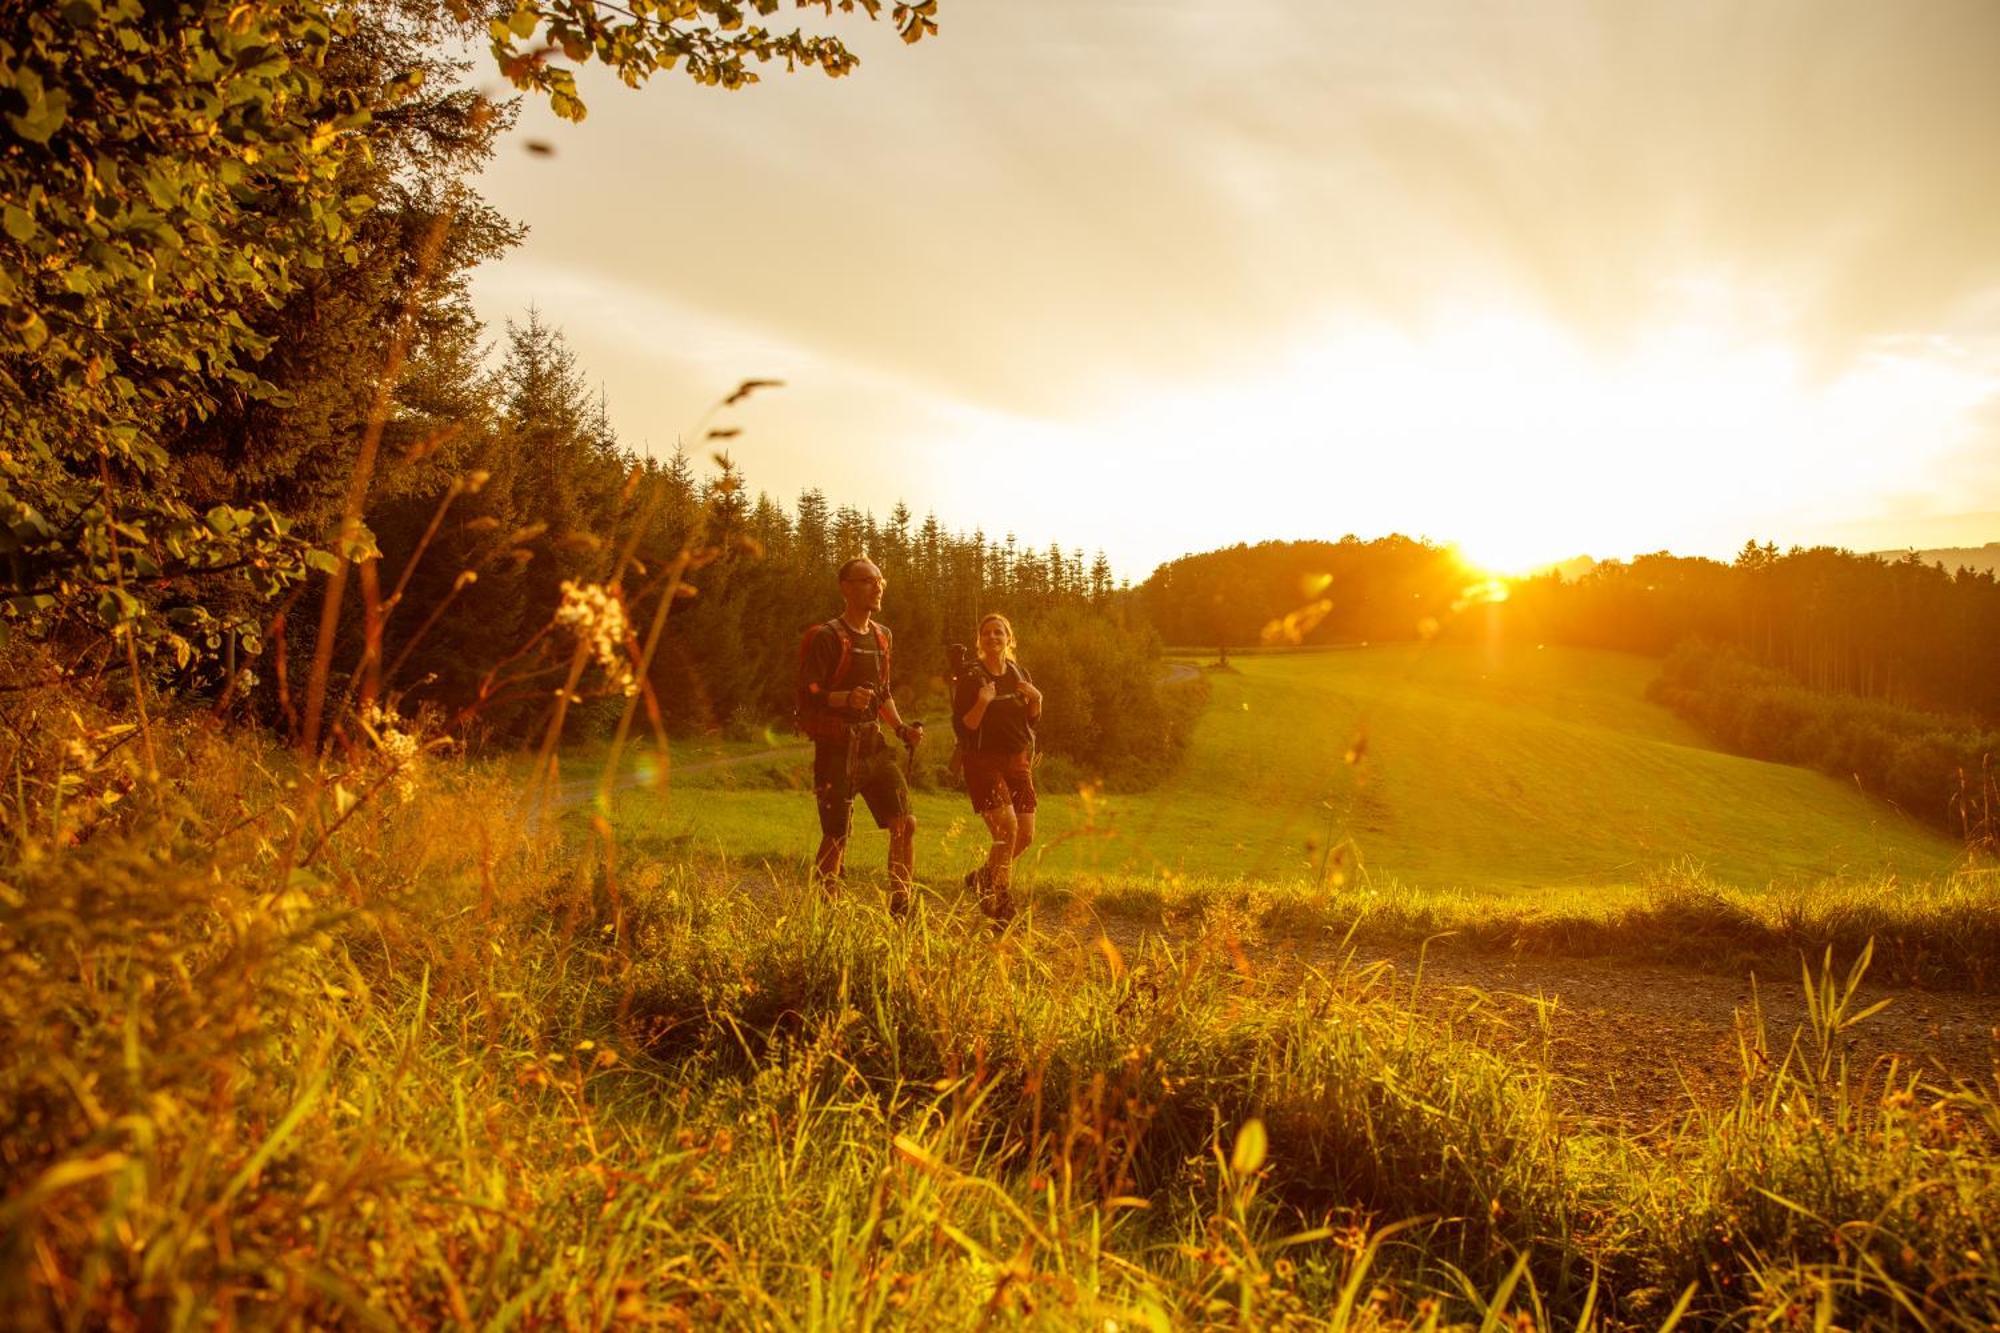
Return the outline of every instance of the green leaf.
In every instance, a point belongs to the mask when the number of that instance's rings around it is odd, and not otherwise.
[[[38,84],[33,93],[27,94],[28,105],[26,111],[20,115],[9,114],[6,118],[8,125],[23,139],[33,143],[45,144],[67,119],[67,95],[60,90],[43,92]],[[26,89],[17,87],[17,91],[27,93]]]
[[[96,609],[100,618],[107,624],[120,624],[136,621],[142,614],[143,608],[138,600],[121,588],[111,587],[101,591],[97,600]]]
[[[25,209],[10,203],[0,213],[0,224],[11,239],[24,242],[30,239],[36,233],[36,224],[32,215]]]
[[[333,553],[315,548],[307,551],[304,558],[308,567],[319,572],[331,574],[338,570],[340,561]]]
[[[30,310],[22,310],[13,319],[17,326],[17,335],[28,351],[36,351],[48,341],[49,330],[38,314]]]

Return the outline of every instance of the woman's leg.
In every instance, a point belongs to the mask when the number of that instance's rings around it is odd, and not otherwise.
[[[998,919],[1011,915],[1011,899],[1009,893],[1014,848],[1018,833],[1017,815],[1010,804],[1004,802],[981,813],[993,837],[982,876],[984,887],[983,906]]]
[[[1017,814],[1017,831],[1012,854],[1017,859],[1033,840],[1035,830],[1036,794],[1033,783],[1031,758],[1026,754],[1015,759],[1009,772],[1009,793]]]

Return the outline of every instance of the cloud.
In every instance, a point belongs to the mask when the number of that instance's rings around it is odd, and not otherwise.
[[[488,179],[496,204],[535,225],[508,299],[569,281],[579,308],[550,313],[573,329],[620,328],[579,352],[606,380],[627,433],[655,436],[742,374],[796,375],[766,439],[778,476],[802,475],[867,502],[887,489],[973,504],[955,466],[1006,448],[1087,468],[1094,487],[1215,448],[1225,422],[1260,419],[1294,456],[1318,446],[1310,392],[1284,420],[1255,403],[1338,328],[1377,348],[1402,340],[1408,398],[1427,406],[1460,390],[1439,329],[1497,315],[1564,340],[1601,369],[1651,357],[1678,330],[1727,348],[1785,349],[1805,395],[1878,375],[1882,358],[1952,370],[1954,410],[1970,411],[1961,386],[2000,369],[2000,58],[2000,7],[1989,0],[1930,0],[1916,8],[1843,0],[1561,0],[1501,6],[1253,0],[1227,6],[1021,0],[952,10],[941,40],[906,52],[865,26],[863,71],[839,83],[776,74],[750,93],[726,97],[667,81],[640,94],[587,81],[593,118],[580,128],[525,118],[523,132],[558,142],[554,160],[510,156]],[[2000,506],[1992,412],[1973,420],[1929,410],[1848,432],[1820,482],[1740,428],[1729,433],[1759,503],[1859,519],[1894,495],[1947,511]],[[1604,402],[1562,408],[1542,436],[1517,428],[1509,444],[1527,467],[1573,470],[1577,422],[1616,415]],[[1438,472],[1476,472],[1490,434],[1465,421],[1396,433]],[[1712,355],[1688,399],[1738,392],[1730,357]],[[1070,499],[1044,491],[1015,497],[1062,524]],[[1145,405],[1196,402],[1204,430]],[[1365,389],[1368,363],[1323,368]],[[1383,483],[1384,506],[1421,500]]]

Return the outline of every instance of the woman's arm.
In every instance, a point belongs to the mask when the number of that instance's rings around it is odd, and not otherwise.
[[[961,719],[967,730],[977,730],[981,725],[989,705],[995,697],[997,692],[994,683],[989,679],[983,679],[971,704],[961,715]]]
[[[1027,718],[1030,723],[1038,721],[1042,713],[1043,705],[1043,695],[1029,678],[1025,670],[1016,665],[1017,689],[1023,700]]]

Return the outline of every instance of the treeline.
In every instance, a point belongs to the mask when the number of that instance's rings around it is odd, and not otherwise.
[[[1320,644],[1409,639],[1436,632],[1466,595],[1469,575],[1449,549],[1398,535],[1365,541],[1351,535],[1339,541],[1264,542],[1186,556],[1159,566],[1138,589],[1141,606],[1167,643],[1191,647],[1243,647],[1264,644]]]
[[[510,623],[479,607],[453,608],[441,624],[442,641],[419,652],[411,667],[436,678],[410,688],[409,700],[461,711],[478,702],[488,664],[505,657],[524,630],[547,623],[561,597],[556,582],[579,551],[585,558],[574,577],[601,577],[608,550],[623,536],[652,562],[685,548],[708,553],[702,568],[685,574],[650,676],[668,730],[682,734],[717,729],[736,735],[785,724],[793,704],[798,645],[805,629],[838,613],[837,568],[853,555],[871,556],[889,579],[882,618],[896,634],[894,672],[906,715],[941,717],[947,644],[971,642],[978,616],[999,609],[1015,622],[1024,659],[1050,698],[1040,741],[1088,774],[1128,783],[1158,774],[1186,741],[1187,720],[1158,696],[1158,639],[1132,609],[1131,592],[1115,585],[1107,557],[954,531],[899,504],[883,519],[808,488],[789,508],[764,492],[752,497],[742,469],[725,454],[714,455],[701,476],[685,451],[659,464],[621,454],[559,333],[533,316],[512,330],[498,414],[509,426],[504,438],[532,440],[537,459],[561,458],[574,511],[537,542],[553,555],[535,584],[536,557],[500,571],[514,583],[499,600],[522,607]],[[417,539],[425,503],[412,503],[384,544],[385,568],[396,568]],[[645,624],[663,593],[640,575],[626,609],[635,623]],[[440,597],[456,576],[449,561],[433,573]],[[623,702],[612,696],[594,710],[601,725]],[[493,723],[502,734],[526,721],[518,716]],[[648,514],[646,496],[661,497]]]
[[[627,547],[639,557],[621,602],[633,642],[667,596],[674,600],[647,682],[669,732],[746,734],[786,725],[793,702],[798,643],[806,628],[838,612],[837,568],[853,555],[869,555],[889,579],[882,619],[895,630],[895,674],[907,717],[941,709],[946,644],[970,642],[978,615],[997,608],[1015,620],[1024,658],[1050,698],[1041,744],[1087,773],[1125,784],[1159,775],[1185,742],[1189,721],[1155,690],[1159,643],[1113,580],[1107,557],[956,532],[899,504],[883,519],[808,489],[789,508],[766,493],[752,495],[742,468],[724,452],[695,463],[683,449],[661,462],[626,451],[559,331],[533,313],[507,329],[507,355],[454,461],[465,470],[384,503],[377,521],[384,582],[410,568],[410,611],[383,631],[382,657],[393,667],[383,686],[404,706],[476,721],[476,733],[504,742],[528,739],[541,724],[566,636],[550,634],[544,651],[521,653],[563,605],[563,584],[603,582]],[[607,728],[625,705],[621,693],[601,688],[578,709],[578,731]],[[701,554],[669,587],[659,574],[682,549]],[[345,626],[352,656],[362,651],[363,621],[356,615]],[[482,478],[477,494],[464,494],[467,475]]]
[[[2000,754],[2000,730],[1965,718],[1954,719],[1885,702],[1809,688],[1784,673],[1753,663],[1737,648],[1688,639],[1667,656],[1661,676],[1649,687],[1649,696],[1693,722],[1732,750],[1756,758],[1811,767],[1890,801],[1910,815],[1973,842],[1993,845],[1997,833],[1995,756]]]
[[[1507,613],[1528,631],[1556,641],[1660,655],[1692,636],[1730,647],[1806,687],[1934,711],[2000,719],[2000,586],[1991,572],[1942,569],[1912,557],[1896,560],[1826,548],[1779,550],[1748,542],[1733,563],[1660,554],[1602,564],[1573,582],[1546,576],[1514,585]]]
[[[1505,605],[1476,619],[1482,631],[1493,614],[1521,638],[1662,656],[1690,637],[1726,645],[1808,687],[1928,710],[2000,719],[2000,583],[1992,573],[1820,548],[1780,551],[1752,542],[1731,562],[1658,554],[1600,564],[1576,579],[1551,574],[1510,584]],[[1177,645],[1242,647],[1264,643],[1328,644],[1417,638],[1464,629],[1468,605],[1485,604],[1493,591],[1448,548],[1395,535],[1366,542],[1351,535],[1339,541],[1265,542],[1186,556],[1159,567],[1138,590],[1142,605],[1166,641]]]
[[[1933,711],[2000,717],[2000,582],[1992,573],[1822,548],[1790,550],[1748,542],[1733,563],[1660,554],[1601,563],[1576,579],[1552,574],[1511,582],[1497,616],[1520,638],[1663,656],[1690,637],[1725,645],[1807,687]],[[1367,542],[1350,536],[1338,542],[1268,542],[1187,556],[1159,567],[1139,589],[1141,603],[1166,642],[1190,646],[1248,646],[1266,642],[1316,644],[1416,638],[1460,629],[1468,605],[1486,604],[1493,591],[1448,548],[1395,535]]]

